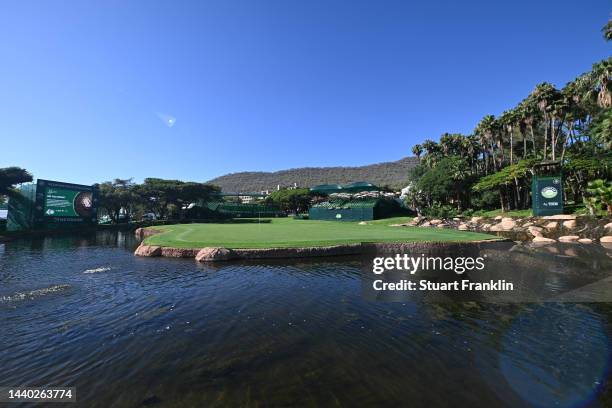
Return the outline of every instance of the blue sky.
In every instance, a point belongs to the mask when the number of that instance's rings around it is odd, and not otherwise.
[[[36,177],[89,184],[119,177],[140,181],[147,176],[202,181],[227,173],[251,170],[269,171],[302,166],[359,165],[399,159],[410,154],[411,146],[427,138],[437,139],[444,131],[469,133],[484,114],[497,114],[519,102],[537,83],[545,80],[560,86],[611,54],[612,46],[603,41],[600,31],[612,11],[609,0],[452,1],[268,0],[172,1],[20,1],[3,2],[0,23],[0,166],[17,165],[29,169]]]

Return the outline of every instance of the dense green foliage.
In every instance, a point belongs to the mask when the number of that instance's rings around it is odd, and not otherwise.
[[[12,194],[14,187],[18,184],[30,182],[33,180],[32,175],[27,171],[19,167],[8,167],[4,168],[0,168],[0,197],[4,200],[3,196],[9,196]]]
[[[409,157],[393,162],[389,162],[357,167],[336,167],[300,168],[271,172],[244,172],[228,174],[209,181],[209,183],[219,186],[226,192],[255,192],[267,190],[275,190],[279,184],[282,187],[291,186],[297,183],[298,187],[311,187],[321,184],[340,184],[358,181],[366,181],[382,187],[387,185],[397,189],[405,186],[407,172],[418,163],[416,158]]]
[[[611,18],[606,25],[602,28],[602,32],[604,37],[607,41],[612,41],[612,18]]]
[[[272,192],[266,199],[268,203],[277,205],[282,210],[298,214],[307,211],[310,204],[311,199],[313,195],[308,188],[299,188],[297,189],[283,189]]]
[[[592,70],[581,75],[559,90],[546,81],[540,84],[518,105],[504,112],[498,117],[487,115],[479,122],[471,135],[443,133],[438,142],[429,139],[411,149],[421,163],[409,172],[410,190],[407,196],[407,204],[425,213],[446,210],[453,207],[458,213],[468,208],[475,210],[489,210],[502,207],[502,211],[527,209],[531,206],[530,187],[535,165],[542,162],[550,163],[561,169],[564,181],[565,196],[569,202],[581,203],[587,199],[587,183],[595,179],[611,179],[612,169],[612,57],[592,65]],[[610,39],[610,21],[603,31],[606,38]]]
[[[496,238],[490,235],[447,229],[432,229],[413,227],[391,227],[382,223],[373,223],[369,225],[360,225],[356,222],[319,221],[311,220],[295,220],[291,218],[264,219],[259,222],[184,224],[157,226],[153,229],[165,231],[146,239],[146,244],[185,248],[198,248],[216,246],[231,248],[301,247],[333,245],[350,243],[373,242],[408,242],[427,241],[431,242],[454,241],[469,241]]]
[[[605,208],[608,214],[612,216],[612,182],[599,179],[598,180],[594,180],[588,183],[587,192],[587,196],[585,197],[585,201],[592,215],[600,208]]]
[[[181,217],[192,203],[208,200],[211,196],[220,191],[218,187],[209,184],[152,178],[146,178],[142,184],[133,184],[130,179],[125,180],[117,179],[111,182],[104,182],[99,185],[99,208],[107,213],[114,222],[119,221],[121,210],[125,211],[126,219],[133,218],[139,218],[146,213],[153,213],[158,219],[170,218],[175,219]]]

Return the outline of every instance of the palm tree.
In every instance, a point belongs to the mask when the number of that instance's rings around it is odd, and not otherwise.
[[[612,107],[612,56],[606,60],[601,61],[593,65],[592,74],[594,78],[596,88],[598,92],[597,101],[598,105],[603,108],[608,108]]]
[[[535,102],[539,110],[543,115],[545,124],[543,157],[545,161],[548,156],[548,144],[549,134],[550,134],[552,153],[554,159],[555,154],[553,145],[556,141],[555,130],[555,122],[558,112],[555,111],[555,104],[560,98],[560,92],[550,83],[545,82],[537,85],[535,89],[530,96]]]
[[[419,144],[417,144],[412,147],[412,152],[417,158],[420,162],[420,158],[423,152],[423,147]]]
[[[516,113],[515,119],[516,118],[517,127],[523,143],[523,158],[526,158],[527,154],[527,141],[526,136],[527,124],[525,120],[526,116],[525,106],[521,103],[514,109]]]
[[[534,157],[537,155],[537,150],[535,137],[534,126],[538,112],[535,102],[532,97],[528,97],[521,102],[520,105],[521,118],[524,125],[529,131],[532,147],[532,153]]]
[[[437,143],[429,139],[427,139],[421,144],[426,153],[424,160],[426,165],[430,167],[434,167],[438,160],[439,152],[440,149]]]
[[[488,173],[488,167],[489,157],[491,157],[493,161],[493,171],[495,171],[495,153],[493,147],[492,122],[494,121],[494,117],[491,115],[487,115],[478,123],[474,132],[478,136],[480,144],[483,148],[484,156],[484,162],[485,173],[489,174]]]
[[[602,29],[602,32],[605,40],[608,41],[612,41],[612,17]]]
[[[444,133],[440,138],[439,145],[444,155],[449,155],[453,147],[453,140],[452,135],[448,133]]]
[[[510,164],[513,164],[513,156],[514,156],[513,152],[514,138],[513,139],[514,132],[514,128],[518,121],[518,113],[516,108],[503,112],[499,120],[502,127],[507,133],[509,135],[510,153]]]

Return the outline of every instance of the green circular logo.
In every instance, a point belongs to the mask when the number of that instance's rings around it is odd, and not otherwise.
[[[550,187],[546,187],[541,190],[541,194],[544,198],[551,199],[557,196],[558,195],[558,191],[556,188],[552,187],[548,186]]]

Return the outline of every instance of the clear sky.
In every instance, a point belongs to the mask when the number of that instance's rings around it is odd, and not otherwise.
[[[612,53],[612,45],[603,41],[600,31],[612,11],[610,0],[417,1],[399,0],[339,0],[99,1],[38,1],[16,0],[1,2],[0,29],[0,166],[17,165],[29,169],[36,177],[88,184],[116,178],[158,177],[202,181],[227,173],[250,170],[270,171],[301,166],[359,165],[394,160],[410,155],[411,146],[427,138],[437,139],[444,131],[470,133],[483,114],[498,114],[522,100],[537,83],[545,80],[561,86]]]

